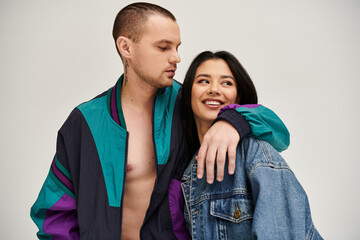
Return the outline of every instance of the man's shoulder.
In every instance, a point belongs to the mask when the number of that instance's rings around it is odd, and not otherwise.
[[[110,90],[110,89],[106,91],[89,100],[82,103],[77,106],[76,108],[80,110],[80,111],[84,109],[90,108],[91,109],[96,106],[100,104],[99,103],[104,101],[106,102],[107,95]]]
[[[109,90],[106,91],[89,100],[78,105],[74,108],[73,109],[65,121],[61,129],[66,128],[73,126],[77,126],[81,125],[83,120],[84,120],[84,113],[93,112],[91,111],[95,112],[97,110],[102,109],[102,110],[106,109],[106,97]]]

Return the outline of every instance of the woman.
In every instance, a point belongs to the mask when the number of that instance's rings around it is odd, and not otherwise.
[[[197,163],[193,156],[182,177],[182,188],[185,200],[185,206],[184,215],[193,239],[322,239],[312,223],[309,206],[306,194],[289,167],[277,151],[269,143],[248,136],[240,142],[237,149],[236,168],[234,175],[225,175],[223,181],[207,184],[205,178],[197,179]],[[239,106],[233,104],[255,104],[247,107],[249,111],[244,113],[245,117],[251,118],[251,111],[255,111],[261,105],[257,105],[257,96],[254,84],[245,70],[234,56],[224,51],[214,53],[207,51],[198,55],[191,64],[184,81],[182,94],[184,102],[184,121],[186,144],[186,155],[191,157],[195,154],[206,132],[216,117],[220,109],[227,105],[229,109],[238,110]]]

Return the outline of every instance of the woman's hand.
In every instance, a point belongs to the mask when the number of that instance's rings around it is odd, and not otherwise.
[[[240,140],[240,137],[237,131],[231,124],[224,120],[219,120],[208,130],[204,137],[196,158],[198,166],[197,167],[197,176],[200,180],[204,174],[204,166],[206,163],[206,178],[208,183],[212,184],[214,180],[214,169],[215,161],[216,159],[217,171],[217,181],[221,182],[223,180],[225,163],[226,163],[226,154],[229,160],[228,173],[233,175],[235,171],[236,153],[236,149],[238,144]]]

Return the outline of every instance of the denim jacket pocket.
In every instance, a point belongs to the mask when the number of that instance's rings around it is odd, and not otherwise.
[[[254,207],[251,199],[247,199],[245,195],[236,195],[230,198],[215,199],[211,200],[210,205],[210,215],[235,223],[240,223],[246,220],[253,218]]]

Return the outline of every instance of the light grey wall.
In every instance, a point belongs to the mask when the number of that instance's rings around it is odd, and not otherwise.
[[[360,214],[360,176],[358,172],[360,161],[356,150],[360,145],[359,83],[360,55],[360,2],[355,0],[293,0],[190,1],[164,1],[152,1],[169,9],[177,17],[181,30],[183,45],[179,48],[182,60],[175,78],[181,81],[190,62],[196,54],[204,50],[228,50],[238,57],[254,80],[262,104],[274,110],[285,122],[291,133],[291,146],[283,154],[308,194],[312,209],[314,223],[325,239],[359,239],[358,218]],[[122,71],[121,62],[118,57],[111,36],[113,20],[118,10],[133,1],[97,1],[1,0],[0,5],[0,101],[1,121],[0,147],[1,174],[0,239],[35,239],[35,226],[30,220],[29,211],[47,174],[55,149],[55,142],[57,131],[73,108],[80,103],[91,98],[112,86]]]

